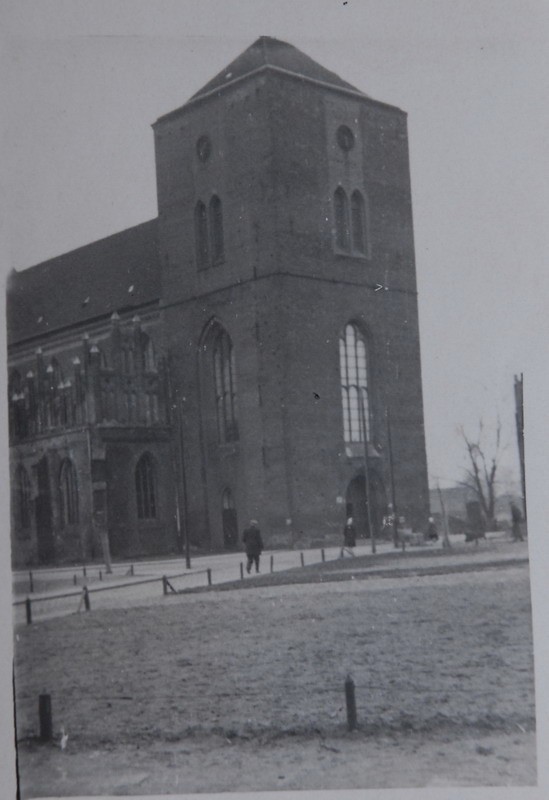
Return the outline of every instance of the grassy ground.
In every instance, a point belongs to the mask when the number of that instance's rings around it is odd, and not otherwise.
[[[181,765],[181,776],[169,791],[212,791],[230,773],[237,751],[247,764],[239,789],[289,788],[278,784],[277,759],[294,752],[298,738],[303,754],[315,746],[315,769],[302,763],[291,787],[318,787],[319,753],[326,768],[340,751],[356,746],[357,738],[373,748],[386,736],[405,752],[414,738],[430,766],[429,775],[441,773],[434,754],[442,742],[468,742],[465,751],[479,759],[478,784],[530,783],[535,781],[533,668],[528,568],[512,563],[488,571],[429,574],[293,586],[262,586],[253,590],[167,596],[161,605],[73,616],[18,629],[16,647],[17,722],[21,765],[27,796],[55,785],[56,793],[74,794],[72,783],[63,793],[56,778],[60,758],[65,772],[74,763],[75,781],[98,754],[118,754],[118,764],[134,765],[134,771],[150,759],[149,779],[154,773],[152,751]],[[370,770],[367,778],[349,763],[341,775],[333,764],[323,786],[393,785],[425,785],[429,778],[417,776],[421,764],[410,759],[410,771],[397,775],[387,768],[385,780]],[[70,736],[66,752],[35,745],[38,694],[45,691],[51,693],[56,731],[63,725]],[[355,680],[360,730],[350,742],[345,723],[344,679],[350,672]],[[138,791],[163,792],[161,774],[143,782]],[[472,774],[464,756],[461,778],[453,765],[452,782],[467,784]],[[502,745],[480,745],[477,738],[492,736]],[[130,793],[137,793],[135,780],[127,778]],[[78,790],[96,794],[91,783]],[[357,569],[348,560],[343,568]]]

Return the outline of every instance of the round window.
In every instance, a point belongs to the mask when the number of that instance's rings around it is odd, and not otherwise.
[[[196,149],[198,157],[200,161],[205,162],[209,157],[211,153],[211,142],[208,136],[204,135],[197,140]]]
[[[353,133],[349,127],[345,125],[341,125],[337,131],[337,141],[342,150],[347,151],[351,150],[353,147],[355,142],[355,138]]]

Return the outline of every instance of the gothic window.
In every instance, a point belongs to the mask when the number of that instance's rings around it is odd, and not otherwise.
[[[22,529],[30,528],[31,520],[31,486],[27,471],[21,464],[17,469],[16,480],[16,489],[17,493],[16,504],[16,511],[18,526]]]
[[[348,200],[345,191],[339,186],[334,193],[335,238],[336,240],[336,245],[339,249],[348,251],[350,248],[350,234],[349,215]]]
[[[213,349],[214,375],[218,432],[220,443],[238,440],[238,430],[236,416],[236,394],[234,352],[230,338],[225,331],[220,331],[214,342]]]
[[[139,519],[155,519],[157,515],[156,488],[156,483],[155,466],[152,457],[149,453],[144,453],[138,461],[135,471],[136,500],[137,504],[137,515]]]
[[[200,201],[196,204],[195,211],[195,242],[197,265],[200,270],[209,266],[209,258],[208,223],[206,206]]]
[[[339,341],[340,349],[340,369],[344,432],[344,442],[364,442],[364,429],[366,433],[366,438],[369,439],[370,419],[368,389],[368,367],[366,339],[355,324],[350,323],[345,326],[344,332]]]
[[[351,196],[351,223],[352,245],[353,251],[363,254],[367,253],[366,240],[365,205],[363,196],[359,191],[355,190]]]
[[[59,475],[60,517],[61,528],[78,523],[79,519],[78,496],[78,491],[76,471],[72,462],[70,459],[65,459],[62,463]]]
[[[224,245],[223,226],[222,203],[218,196],[213,195],[210,201],[209,208],[209,216],[211,239],[211,244],[212,260],[214,264],[221,262],[224,257]]]
[[[156,363],[154,347],[153,343],[151,339],[147,337],[145,343],[143,350],[144,368],[146,372],[156,372]]]

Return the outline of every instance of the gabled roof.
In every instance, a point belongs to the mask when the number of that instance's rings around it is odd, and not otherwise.
[[[327,69],[292,45],[268,36],[262,36],[249,47],[189,99],[188,104],[217,90],[221,90],[228,84],[253,73],[263,68],[269,68],[291,74],[302,79],[320,82],[367,97],[366,95],[342,79],[335,73]],[[180,109],[164,115],[160,119],[176,114]]]
[[[12,345],[70,326],[84,323],[125,309],[129,310],[158,300],[160,296],[160,263],[157,241],[157,220],[155,219],[113,235],[19,272],[13,270],[8,278],[7,293],[7,312],[8,344]]]

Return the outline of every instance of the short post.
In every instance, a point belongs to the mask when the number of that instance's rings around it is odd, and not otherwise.
[[[305,565],[304,557],[304,553],[302,552],[301,551],[300,556],[301,566],[304,567]]]
[[[270,559],[270,572],[273,573],[274,569],[274,556],[275,555],[271,554]]]
[[[321,559],[324,564],[325,561],[325,550],[323,547],[321,550]]]
[[[51,696],[48,694],[39,694],[39,715],[40,735],[40,739],[47,741],[51,740],[53,736],[52,712],[51,707]]]
[[[26,613],[26,621],[28,625],[32,624],[32,611],[31,600],[28,596],[25,601]]]
[[[130,569],[130,575],[133,577],[135,573],[134,572],[134,566],[135,565],[131,564]]]
[[[90,601],[89,594],[87,586],[84,586],[83,589],[84,604],[85,608],[86,611],[90,611]]]
[[[33,593],[34,592],[34,588],[33,575],[32,571],[29,571],[29,589],[30,593]]]
[[[83,568],[83,576],[86,577],[87,575],[87,571],[85,565]]]
[[[166,576],[162,576],[163,592],[164,596],[168,594],[168,581]]]
[[[244,563],[240,562],[240,577],[242,581],[244,578],[244,569],[243,564]]]
[[[348,730],[351,731],[356,730],[357,722],[356,701],[355,696],[355,685],[352,677],[348,674],[345,684],[345,692],[347,716]]]
[[[208,568],[207,571],[207,576],[208,586],[211,586],[212,584],[212,572],[211,568]]]
[[[73,583],[76,587],[77,583],[77,576],[78,575],[74,574],[73,579]]]
[[[99,580],[102,581],[103,579],[102,571],[100,569],[99,571]]]

